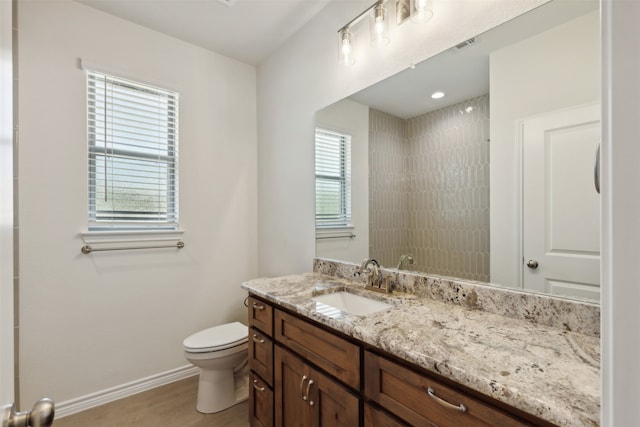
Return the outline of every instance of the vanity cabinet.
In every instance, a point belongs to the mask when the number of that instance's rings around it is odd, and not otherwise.
[[[338,382],[325,375],[319,370],[313,368],[299,357],[279,346],[275,348],[275,375],[277,387],[275,391],[275,422],[277,427],[318,427],[359,426],[359,398]]]
[[[343,427],[380,427],[413,426],[436,427],[493,427],[552,426],[552,424],[437,377],[416,366],[398,360],[379,350],[332,332],[329,328],[319,326],[303,317],[275,307],[257,298],[251,297],[249,301],[249,365],[251,369],[250,386],[250,422],[252,427],[313,427],[320,426]]]
[[[364,395],[411,425],[450,427],[490,427],[494,426],[509,427],[518,427],[534,425],[514,417],[496,407],[476,399],[425,374],[409,368],[366,350],[364,357],[365,370]]]

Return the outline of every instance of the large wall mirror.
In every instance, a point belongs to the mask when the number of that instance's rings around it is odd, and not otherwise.
[[[359,263],[365,258],[376,258],[382,266],[491,283],[501,286],[571,298],[599,301],[600,241],[600,202],[595,173],[600,134],[600,46],[598,1],[554,0],[317,112],[316,117],[317,135],[333,134],[334,142],[346,137],[351,141],[339,161],[351,168],[340,172],[346,181],[325,183],[319,166],[325,158],[317,152],[316,182],[317,256]],[[332,224],[330,212],[339,208],[344,216]],[[434,99],[436,91],[445,95]]]

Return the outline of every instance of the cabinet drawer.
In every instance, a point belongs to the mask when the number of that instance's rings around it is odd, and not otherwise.
[[[526,426],[530,425],[491,405],[471,397],[426,375],[409,369],[370,352],[365,351],[365,374],[364,387],[365,395],[402,419],[412,425],[430,425],[435,424],[441,427],[455,427],[459,426],[472,427],[480,426],[485,427],[498,426],[505,427]],[[431,396],[427,391],[431,389]]]
[[[313,325],[279,310],[275,310],[275,339],[300,355],[304,358],[355,389],[360,389],[360,352],[359,347],[331,333],[325,331]]]
[[[375,407],[369,404],[365,404],[364,409],[364,427],[409,427],[409,425],[390,415],[382,410]],[[432,424],[426,424],[421,427],[438,427]]]
[[[260,330],[268,336],[272,336],[273,332],[272,326],[273,322],[273,310],[272,306],[251,296],[248,299],[248,318],[249,326],[252,326]]]
[[[273,386],[273,344],[270,338],[253,327],[249,328],[249,359],[248,361],[250,369],[256,373],[271,386]]]
[[[274,394],[271,388],[259,378],[253,371],[250,376],[249,405],[249,409],[250,427],[273,427],[274,412],[273,411]]]

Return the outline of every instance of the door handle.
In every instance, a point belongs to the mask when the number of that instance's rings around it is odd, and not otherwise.
[[[538,268],[539,264],[537,260],[529,260],[526,264],[527,267],[531,269],[535,269]]]
[[[53,400],[46,398],[38,400],[30,412],[16,412],[14,403],[0,408],[0,412],[3,416],[0,420],[3,426],[22,427],[49,427],[53,424],[55,412],[55,406]]]
[[[594,172],[594,182],[595,188],[597,193],[600,194],[600,144],[598,144],[596,151],[595,157]]]

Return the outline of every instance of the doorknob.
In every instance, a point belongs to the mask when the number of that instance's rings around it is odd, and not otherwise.
[[[0,412],[2,413],[2,427],[51,427],[54,421],[55,407],[53,400],[46,398],[41,399],[35,404],[30,412],[15,412],[15,406],[13,403],[0,408]]]
[[[535,269],[539,266],[538,261],[534,260],[529,260],[526,264],[528,268],[533,269]]]

